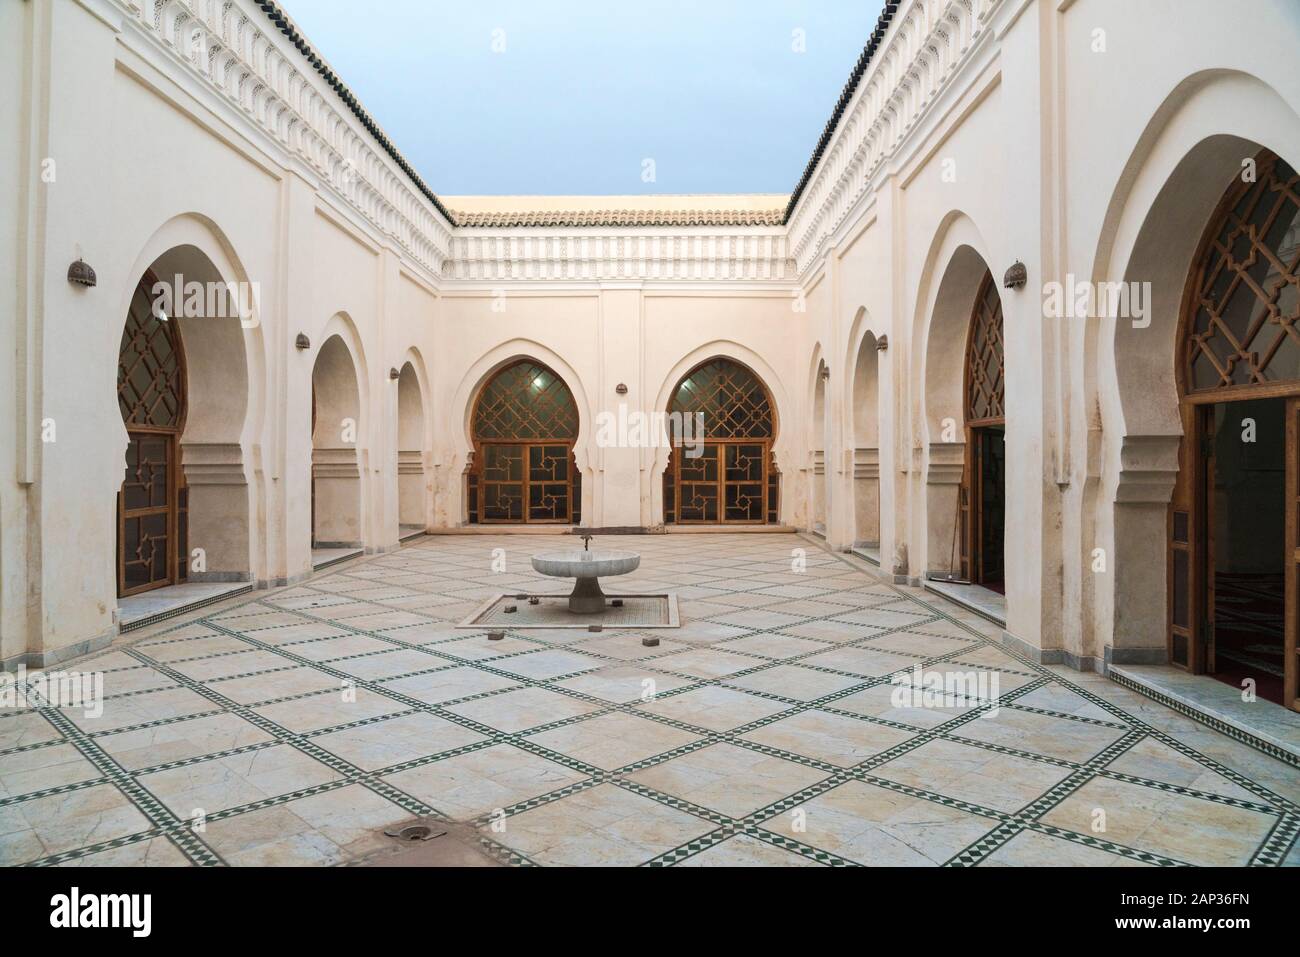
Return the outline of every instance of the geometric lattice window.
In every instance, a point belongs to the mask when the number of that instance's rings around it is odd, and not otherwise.
[[[773,409],[766,387],[750,370],[732,360],[713,359],[695,368],[683,378],[671,397],[668,412],[682,414],[684,427],[692,431],[683,437],[672,435],[673,446],[663,478],[665,523],[726,524],[760,524],[777,522],[779,478],[771,450],[775,429]],[[697,413],[703,416],[704,437],[694,433]],[[695,440],[683,447],[682,438]]]
[[[130,306],[119,350],[118,391],[120,412],[127,427],[158,428],[178,431],[183,425],[184,395],[184,378],[180,349],[173,321],[162,321],[154,315],[150,297],[151,277],[147,276],[137,287]]]
[[[746,439],[771,438],[775,432],[771,402],[765,387],[751,371],[740,364],[723,359],[716,359],[705,363],[689,373],[681,382],[670,400],[669,411],[689,416],[703,412],[705,433],[711,439]]]
[[[578,433],[578,411],[568,386],[549,369],[539,363],[523,360],[501,370],[484,386],[476,405],[473,420],[473,435],[475,439],[492,439],[575,440]]]
[[[467,478],[468,518],[473,523],[578,523],[581,519],[581,478],[572,452],[579,425],[578,411],[568,386],[546,366],[523,359],[499,371],[482,389],[475,405],[472,426],[475,451]]]
[[[1005,394],[1003,340],[1003,317],[1001,303],[992,275],[986,272],[971,319],[967,344],[965,377],[966,399],[966,419],[968,423],[991,423],[1005,418]]]
[[[1300,380],[1300,275],[1300,175],[1276,155],[1266,152],[1256,159],[1256,182],[1233,182],[1196,268],[1184,341],[1184,381],[1192,392]]]

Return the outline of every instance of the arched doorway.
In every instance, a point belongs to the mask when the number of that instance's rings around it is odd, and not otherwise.
[[[362,434],[360,395],[356,361],[341,335],[333,334],[323,343],[316,357],[312,375],[312,548],[357,548],[363,544],[361,501],[361,471],[358,454],[358,436]]]
[[[578,524],[581,520],[581,479],[573,454],[579,427],[578,409],[568,385],[550,369],[536,360],[522,359],[500,369],[483,386],[476,399],[471,419],[474,454],[467,473],[468,521],[473,524]]]
[[[960,560],[961,576],[971,582],[1002,593],[1004,589],[1004,553],[1006,462],[1005,382],[1003,340],[1003,316],[1000,298],[991,273],[986,271],[971,314],[966,342],[963,385],[964,392],[965,460],[959,496],[958,537],[962,551]]]
[[[771,452],[776,428],[772,402],[766,386],[751,370],[733,360],[713,358],[695,367],[680,380],[670,398],[668,411],[674,434],[674,442],[664,474],[664,521],[669,524],[776,524],[779,504],[779,475]],[[702,434],[693,430],[702,422]]]
[[[811,442],[813,457],[813,481],[812,530],[824,535],[827,531],[829,496],[826,456],[826,384],[830,373],[823,359],[818,365],[815,375]]]
[[[1258,695],[1297,709],[1297,637],[1300,627],[1300,355],[1300,174],[1267,150],[1254,159],[1255,177],[1234,176],[1208,226],[1188,277],[1181,316],[1176,367],[1183,432],[1178,473],[1168,520],[1168,654],[1172,664],[1196,673],[1207,673],[1236,686],[1253,680]]]
[[[117,593],[121,598],[186,580],[187,573],[188,492],[180,462],[180,440],[187,414],[184,352],[177,324],[152,297],[158,278],[151,272],[146,272],[133,293],[120,345],[117,386],[119,409],[128,434],[125,475],[118,497]]]
[[[866,548],[878,548],[880,539],[880,478],[877,338],[867,331],[860,344],[854,370],[852,416],[854,440],[854,545]]]
[[[401,368],[398,380],[397,414],[398,462],[398,519],[403,534],[426,530],[428,524],[426,513],[426,488],[424,464],[424,414],[420,383],[413,364],[409,360]]]

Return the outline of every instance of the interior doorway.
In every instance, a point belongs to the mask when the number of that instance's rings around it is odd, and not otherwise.
[[[180,463],[180,439],[187,413],[184,353],[176,322],[150,296],[158,279],[147,271],[135,289],[120,344],[117,384],[119,407],[128,435],[125,470],[117,502],[117,592],[119,598],[183,582],[187,575],[188,490]]]
[[[1238,688],[1251,679],[1258,697],[1283,703],[1284,639],[1286,612],[1286,527],[1287,399],[1262,398],[1200,406],[1203,467],[1203,526],[1207,531],[1204,559],[1206,641],[1205,672]]]
[[[1183,438],[1168,520],[1168,654],[1171,665],[1212,676],[1257,697],[1300,710],[1300,426],[1300,174],[1267,150],[1256,157],[1257,177],[1248,181],[1232,178],[1208,227],[1189,275],[1179,336],[1178,374]]]
[[[1006,471],[1005,424],[997,424],[971,429],[973,518],[972,582],[1004,595],[1004,541]]]

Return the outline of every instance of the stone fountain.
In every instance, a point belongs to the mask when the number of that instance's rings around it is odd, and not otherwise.
[[[541,574],[552,577],[575,579],[575,586],[568,598],[568,611],[577,614],[597,614],[606,609],[606,596],[600,587],[599,578],[630,573],[639,566],[640,554],[627,551],[600,550],[592,551],[589,546],[593,536],[587,534],[582,536],[584,548],[541,553],[531,557],[532,567]]]

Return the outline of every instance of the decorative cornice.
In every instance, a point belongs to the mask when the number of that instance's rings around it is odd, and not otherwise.
[[[857,61],[826,124],[800,179],[785,208],[782,220],[788,222],[837,128],[846,108],[852,99],[871,59],[886,33],[898,6],[898,2],[886,2],[875,28]]]
[[[779,226],[632,234],[603,232],[597,230],[524,233],[483,229],[456,231],[451,242],[451,254],[442,272],[449,279],[482,282],[521,281],[768,281],[790,284],[794,277],[784,228]]]
[[[444,207],[352,94],[276,5],[268,0],[111,0],[164,53],[163,62],[179,64],[243,114],[257,130],[318,174],[322,182],[381,236],[388,237],[413,260],[436,275],[445,257],[453,223]],[[303,70],[297,55],[284,49],[286,39],[312,68]],[[275,29],[268,32],[257,23],[269,18]]]
[[[903,0],[887,3],[876,31],[859,61],[786,211],[792,254],[801,270],[805,270],[875,182],[878,173],[950,84],[969,53],[988,31],[993,14],[1006,0]]]
[[[167,53],[241,111],[264,134],[320,175],[323,184],[433,276],[470,280],[539,279],[582,280],[797,280],[875,182],[877,173],[950,82],[1004,0],[888,0],[840,96],[796,188],[783,209],[572,209],[451,212],[415,171],[367,111],[274,0],[110,0]],[[646,230],[638,235],[600,233],[602,229]],[[255,21],[269,20],[275,29],[262,29]]]
[[[305,37],[299,33],[287,15],[271,0],[258,0],[258,5],[279,29],[284,36],[290,40],[335,92],[389,156],[410,179],[419,191],[454,225],[455,220],[432,190],[405,159],[343,81],[337,76]]]
[[[513,228],[628,227],[646,228],[685,227],[779,226],[784,225],[784,215],[781,208],[762,210],[600,210],[472,212],[453,211],[454,222],[461,227]]]

